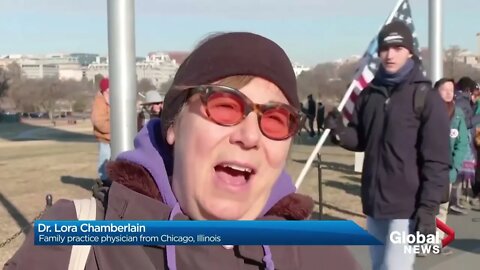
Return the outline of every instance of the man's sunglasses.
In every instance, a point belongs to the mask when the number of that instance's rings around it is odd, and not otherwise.
[[[296,134],[304,117],[302,113],[293,107],[287,104],[278,102],[271,102],[264,104],[256,104],[240,91],[231,87],[219,85],[200,85],[198,86],[177,86],[176,89],[189,90],[188,97],[193,95],[199,93],[201,101],[205,108],[208,118],[215,123],[222,126],[233,126],[238,124],[253,111],[257,114],[259,127],[263,135],[270,139],[279,141],[287,139]]]

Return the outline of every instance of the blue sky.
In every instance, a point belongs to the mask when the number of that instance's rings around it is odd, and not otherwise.
[[[363,54],[369,41],[374,36],[393,8],[397,0],[168,0],[136,0],[135,8],[136,28],[136,50],[138,56],[145,56],[149,51],[164,50],[190,50],[197,42],[210,33],[221,31],[250,31],[264,35],[274,40],[284,48],[292,60],[308,65],[350,56]],[[107,0],[0,0],[0,31],[2,38],[0,45],[0,54],[22,53],[85,52],[106,55],[108,51],[107,20]],[[444,0],[444,46],[456,44],[472,51],[478,51],[475,35],[480,31],[480,0]],[[410,0],[414,22],[421,46],[426,48],[428,41],[428,0]]]

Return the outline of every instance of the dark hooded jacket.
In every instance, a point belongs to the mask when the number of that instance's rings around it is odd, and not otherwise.
[[[455,102],[456,106],[460,107],[462,110],[465,116],[465,120],[468,131],[469,130],[476,127],[480,122],[480,115],[475,115],[475,106],[473,106],[470,98],[470,94],[458,90],[456,91],[455,92]],[[474,135],[476,134],[471,134]]]
[[[265,269],[294,269],[299,270],[316,269],[330,269],[343,270],[359,269],[358,265],[345,247],[318,246],[236,246],[232,249],[227,249],[221,246],[92,246],[87,262],[86,269],[140,269],[144,270],[155,269],[250,269],[254,270]],[[172,168],[172,159],[166,155],[165,145],[153,134],[159,134],[159,120],[155,119],[148,122],[135,139],[135,150],[123,153],[116,160],[108,165],[108,172],[113,183],[108,187],[102,187],[94,193],[97,200],[97,219],[114,220],[190,220],[182,212],[172,191],[168,178]],[[301,220],[309,217],[313,208],[313,200],[306,196],[294,193],[295,189],[288,175],[283,173],[276,182],[265,207],[258,220]],[[5,269],[67,269],[71,250],[71,246],[33,246],[33,233],[30,233],[20,249],[5,265]],[[66,200],[58,200],[41,219],[77,220],[73,202]]]

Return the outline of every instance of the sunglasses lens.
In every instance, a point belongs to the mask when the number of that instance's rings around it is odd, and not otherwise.
[[[297,119],[289,110],[285,108],[280,107],[278,108],[273,108],[265,111],[261,117],[260,126],[263,133],[268,137],[272,139],[279,140],[285,139],[291,136],[296,128],[297,124]]]
[[[220,125],[224,125],[228,126],[237,124],[242,121],[245,107],[245,103],[240,97],[235,95],[235,94],[223,91],[216,91],[209,95],[206,103],[206,107],[207,113],[212,120]]]
[[[209,118],[214,122],[220,125],[227,126],[231,126],[239,124],[244,119],[247,103],[242,96],[239,95],[234,92],[219,88],[214,88],[213,91],[206,95],[203,100],[206,107],[206,112]],[[298,118],[296,114],[289,109],[281,106],[276,106],[276,107],[265,109],[261,115],[259,126],[260,125],[261,132],[267,137],[274,140],[283,140],[288,138],[295,133],[298,126]]]

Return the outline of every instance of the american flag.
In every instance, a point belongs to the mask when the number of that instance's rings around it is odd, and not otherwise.
[[[374,77],[374,75],[378,69],[380,62],[377,53],[378,44],[377,43],[378,32],[377,34],[370,43],[367,50],[359,62],[359,66],[353,80],[348,89],[343,101],[345,105],[343,109],[343,115],[347,122],[351,120],[355,102],[360,93],[370,82]],[[400,0],[386,21],[384,25],[388,24],[394,20],[398,20],[402,21],[408,25],[413,33],[415,54],[420,58],[419,49],[419,44],[412,19],[411,10],[408,0]]]

